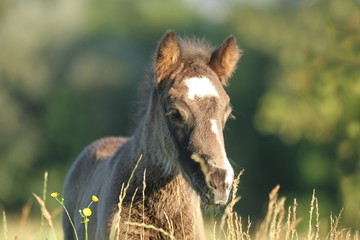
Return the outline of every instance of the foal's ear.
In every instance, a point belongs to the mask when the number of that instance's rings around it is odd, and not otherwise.
[[[211,57],[209,65],[216,72],[220,79],[223,85],[226,85],[228,79],[234,71],[236,67],[236,65],[241,56],[241,51],[238,46],[235,37],[231,36],[229,36],[221,45],[220,47],[213,51]]]
[[[156,55],[155,64],[156,82],[159,83],[169,72],[174,64],[179,60],[180,56],[180,47],[178,42],[174,31],[170,30],[164,36],[160,42],[157,51]]]

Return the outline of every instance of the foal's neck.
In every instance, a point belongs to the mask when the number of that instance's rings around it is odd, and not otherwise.
[[[165,196],[168,200],[162,202],[161,204],[169,204],[170,198],[174,198],[174,203],[184,204],[184,202],[178,202],[179,199],[186,198],[188,199],[193,196],[197,196],[194,191],[186,181],[181,174],[178,166],[178,150],[171,137],[171,134],[166,121],[164,111],[160,103],[159,97],[156,90],[153,90],[153,92],[150,96],[146,113],[143,117],[134,136],[134,145],[144,156],[143,165],[149,173],[146,182],[154,185],[161,190],[154,193],[158,195],[158,197],[164,200]],[[164,196],[159,196],[165,192]]]
[[[146,216],[152,216],[146,219],[147,224],[153,225],[161,228],[175,236],[176,239],[201,239],[202,233],[202,217],[200,207],[200,201],[199,197],[182,176],[180,173],[168,182],[161,188],[154,192],[145,199],[146,211]],[[163,235],[162,236],[154,237],[154,239],[163,239]]]
[[[176,164],[178,156],[178,151],[172,139],[166,122],[165,115],[159,101],[157,94],[152,94],[149,100],[147,109],[139,123],[139,125],[134,134],[134,138],[133,151],[136,156],[142,154],[144,157],[144,167],[148,169],[157,169],[158,177],[165,178],[176,176],[179,172]]]
[[[146,168],[145,207],[145,216],[149,217],[145,219],[145,223],[159,227],[169,232],[173,231],[177,239],[184,239],[188,237],[202,235],[201,231],[202,221],[200,206],[200,198],[190,185],[184,178],[176,165],[178,153],[172,139],[162,110],[157,98],[152,95],[148,108],[133,136],[132,143],[132,156],[138,156],[143,155],[139,168],[136,170],[138,174],[142,174]],[[135,209],[143,209],[142,206],[134,206]],[[142,176],[138,178],[142,180]]]

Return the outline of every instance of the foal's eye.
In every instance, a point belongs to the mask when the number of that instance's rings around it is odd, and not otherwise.
[[[182,117],[180,113],[177,109],[173,108],[171,108],[166,115],[167,115],[173,120],[182,120]]]

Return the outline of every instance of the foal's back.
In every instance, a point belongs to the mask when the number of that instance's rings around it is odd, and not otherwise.
[[[67,175],[64,185],[64,193],[65,205],[74,221],[75,225],[79,225],[82,220],[81,216],[78,211],[86,207],[89,203],[92,195],[98,195],[104,185],[111,174],[111,161],[116,153],[117,151],[121,152],[122,147],[130,138],[120,137],[108,137],[97,140],[85,148],[76,160]],[[67,216],[63,213],[63,226],[65,235],[63,239],[75,239],[72,227]],[[82,229],[77,227],[78,235],[83,236]],[[100,214],[93,212],[93,218]],[[101,199],[100,204],[105,201],[105,199]],[[102,223],[107,225],[107,221]]]

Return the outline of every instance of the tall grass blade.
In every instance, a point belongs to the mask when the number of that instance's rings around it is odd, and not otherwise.
[[[44,217],[47,221],[53,233],[55,239],[56,239],[56,235],[54,227],[51,216],[45,205],[45,203],[37,194],[33,193],[32,193],[35,198],[38,202],[41,208],[41,212]]]
[[[20,226],[20,230],[22,233],[24,228],[25,228],[27,221],[29,218],[29,214],[30,214],[33,201],[32,200],[28,200],[28,201],[24,207],[22,208],[22,212],[19,225]]]
[[[145,168],[143,175],[143,181],[142,198],[142,223],[145,224],[145,197],[146,181],[146,170]],[[145,233],[145,229],[143,226],[142,231],[141,240],[144,240]]]
[[[4,239],[7,240],[8,240],[8,235],[7,220],[6,213],[5,211],[1,212],[3,213],[3,225],[4,231],[3,229]]]
[[[130,184],[132,180],[136,170],[143,156],[142,154],[141,154],[136,163],[133,170],[132,171],[127,183],[127,184],[124,188],[124,183],[122,186],[119,196],[118,210],[112,222],[112,224],[110,234],[110,239],[114,239],[119,240],[120,232],[120,225],[121,219],[122,205],[127,193],[127,191],[130,186]]]
[[[130,204],[128,215],[128,221],[130,221],[132,208],[134,199],[135,199],[136,194],[138,190],[138,188],[136,188],[132,197]],[[125,236],[125,240],[127,240],[128,233],[129,229],[129,225],[127,225],[126,233]]]
[[[145,228],[154,230],[159,232],[170,238],[172,240],[176,240],[176,238],[171,234],[165,231],[164,229],[155,227],[156,226],[141,223],[131,222],[125,222],[125,224],[136,226],[143,227]]]
[[[47,185],[48,181],[48,173],[46,170],[44,174],[44,179],[43,192],[42,199],[45,204],[46,201]],[[44,219],[44,215],[42,214],[41,213],[40,226],[40,230],[42,233],[43,229]]]

